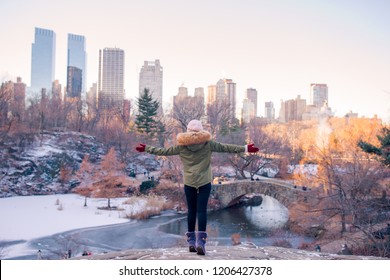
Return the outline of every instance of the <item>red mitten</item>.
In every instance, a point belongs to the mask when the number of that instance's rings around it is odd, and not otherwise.
[[[248,144],[247,147],[247,151],[251,153],[255,153],[259,151],[259,148],[255,147],[254,144]]]
[[[145,149],[146,145],[144,144],[138,144],[140,145],[136,147],[136,150],[139,152],[145,152]]]

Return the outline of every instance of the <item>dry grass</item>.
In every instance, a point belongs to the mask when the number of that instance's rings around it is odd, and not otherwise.
[[[152,216],[159,215],[162,211],[174,208],[173,207],[173,202],[169,201],[164,197],[153,195],[147,196],[132,197],[125,201],[124,204],[133,205],[137,205],[133,209],[128,210],[125,217],[132,219],[146,219]]]
[[[168,180],[162,179],[164,180],[160,180],[160,182],[157,187],[153,190],[153,194],[157,195],[158,196],[162,196],[172,203],[172,208],[170,209],[175,209],[178,211],[183,211],[187,209],[186,203],[185,200],[184,188],[182,184],[174,183]]]

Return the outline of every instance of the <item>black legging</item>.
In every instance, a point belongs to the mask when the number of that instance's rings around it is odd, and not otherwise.
[[[198,231],[206,231],[207,221],[207,205],[211,190],[211,182],[205,185],[198,188],[199,189],[189,186],[185,185],[184,188],[187,202],[188,212],[187,218],[188,228],[188,232],[195,232],[196,218],[198,218]]]

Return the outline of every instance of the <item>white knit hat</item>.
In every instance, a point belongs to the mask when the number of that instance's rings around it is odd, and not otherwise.
[[[203,129],[202,123],[198,120],[192,120],[188,123],[187,128],[188,133],[190,131],[202,131]]]

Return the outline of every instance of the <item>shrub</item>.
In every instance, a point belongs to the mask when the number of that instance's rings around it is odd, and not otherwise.
[[[157,182],[153,180],[149,180],[147,181],[143,181],[140,186],[140,192],[142,193],[146,193],[151,189],[156,187],[157,186]]]

